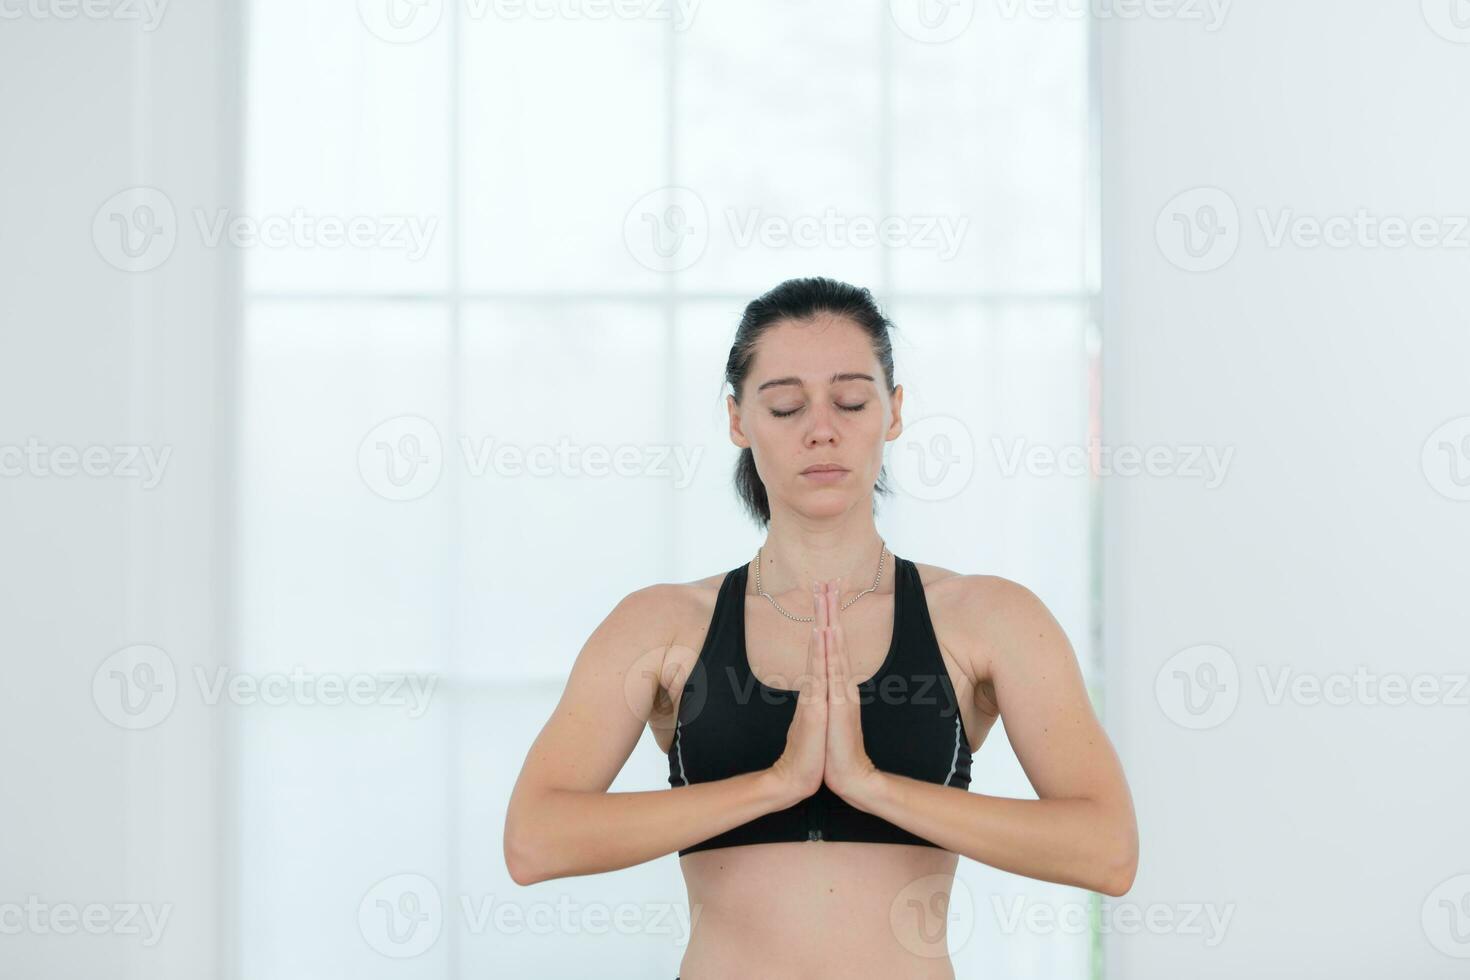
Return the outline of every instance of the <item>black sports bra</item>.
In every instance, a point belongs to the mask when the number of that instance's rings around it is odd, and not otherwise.
[[[769,767],[782,755],[799,692],[765,685],[752,674],[746,654],[744,608],[749,564],[731,570],[724,578],[703,646],[682,691],[674,737],[668,753],[671,788],[716,780]],[[971,754],[954,690],[935,637],[919,572],[912,562],[895,555],[894,627],[888,655],[873,676],[857,685],[865,750],[878,769],[961,789],[969,787]],[[788,808],[766,814],[678,851],[679,855],[717,847],[788,841],[851,841],[939,846],[875,815],[852,807],[824,783],[814,794]]]

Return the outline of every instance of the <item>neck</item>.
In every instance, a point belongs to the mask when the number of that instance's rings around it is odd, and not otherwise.
[[[794,590],[811,591],[818,582],[840,578],[842,593],[862,591],[872,586],[884,542],[868,513],[866,521],[852,526],[803,526],[800,522],[773,514],[766,538],[760,549],[761,589],[774,595]],[[895,560],[890,549],[885,552],[883,577],[879,584],[880,592],[891,578]]]

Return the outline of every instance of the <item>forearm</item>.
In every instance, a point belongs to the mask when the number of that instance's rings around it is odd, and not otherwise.
[[[1079,886],[1118,896],[1131,887],[1137,856],[1136,829],[1131,812],[1123,812],[1092,799],[1016,799],[979,794],[880,770],[851,795],[849,802],[940,846],[990,866],[1037,879]]]
[[[561,877],[599,873],[639,864],[677,850],[794,803],[780,779],[767,769],[721,779],[661,790],[621,792],[544,790],[520,812],[508,817],[505,840],[506,859],[515,880],[522,884]]]

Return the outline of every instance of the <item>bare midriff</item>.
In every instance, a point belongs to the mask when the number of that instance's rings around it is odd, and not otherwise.
[[[948,903],[958,857],[950,851],[920,845],[829,841],[804,841],[733,846],[696,852],[680,857],[690,905],[691,934],[679,971],[681,980],[718,980],[759,977],[763,980],[809,980],[813,978],[947,980],[955,976],[947,950]]]

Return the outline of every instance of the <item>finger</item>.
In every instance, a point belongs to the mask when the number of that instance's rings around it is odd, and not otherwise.
[[[822,630],[814,625],[809,634],[809,640],[806,670],[799,688],[805,700],[825,701],[827,688],[825,645]]]
[[[814,674],[816,685],[815,700],[826,701],[829,687],[827,675],[829,655],[827,646],[821,631],[817,631],[818,637],[818,655],[819,661]]]
[[[801,702],[809,701],[819,693],[825,698],[825,667],[822,656],[822,640],[821,631],[814,627],[810,630],[807,659],[805,672],[798,687]]]
[[[845,631],[840,615],[840,610],[835,596],[840,595],[840,591],[834,592],[833,609],[830,618],[831,640],[830,644],[834,655],[840,662],[845,675],[850,667],[847,654]]]
[[[809,635],[806,669],[806,675],[801,686],[805,692],[809,683],[814,686],[818,678],[825,680],[825,669],[822,661],[821,652],[822,639],[819,625],[814,614],[812,626]],[[813,594],[814,611],[819,598],[819,593],[814,585]]]
[[[848,702],[847,693],[848,689],[846,665],[837,647],[832,628],[824,629],[827,669],[827,703],[840,705]]]

